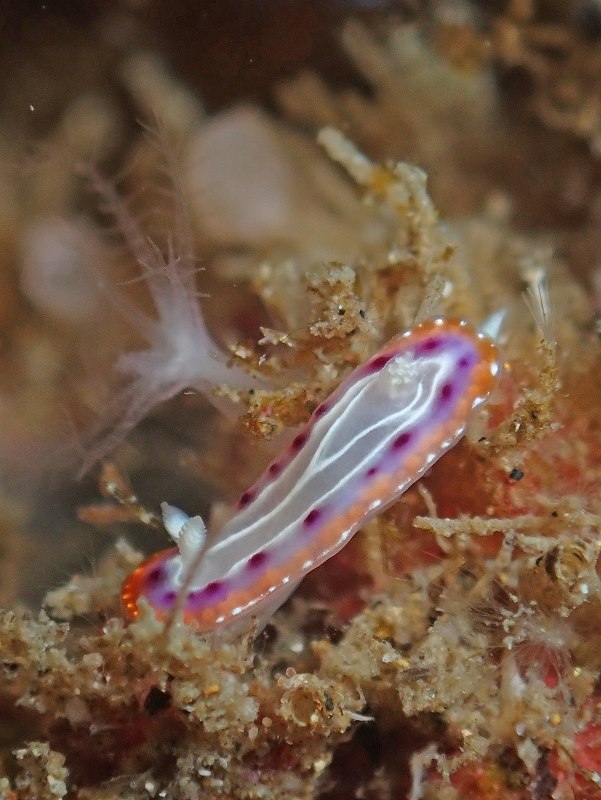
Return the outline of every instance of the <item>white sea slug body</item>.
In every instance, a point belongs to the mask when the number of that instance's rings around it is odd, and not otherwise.
[[[370,518],[390,505],[463,435],[475,408],[487,399],[494,386],[499,364],[496,343],[464,321],[440,318],[420,324],[396,338],[351,374],[314,413],[303,431],[297,435],[287,449],[240,498],[236,515],[207,542],[200,518],[177,517],[177,512],[166,506],[166,524],[179,546],[148,558],[124,583],[122,598],[126,617],[136,618],[138,598],[144,597],[162,618],[180,606],[186,620],[195,620],[202,630],[213,630],[243,617],[257,616],[261,621],[285,600],[304,575],[337,552]]]

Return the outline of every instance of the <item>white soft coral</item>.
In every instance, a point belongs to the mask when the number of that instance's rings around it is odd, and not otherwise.
[[[113,186],[94,172],[91,180],[107,211],[114,217],[118,230],[138,263],[142,278],[147,284],[156,312],[154,316],[149,315],[113,286],[108,290],[119,309],[138,330],[147,344],[146,348],[121,355],[115,365],[116,370],[126,377],[126,382],[105,411],[91,435],[82,467],[83,474],[97,461],[109,453],[154,406],[171,398],[186,388],[195,388],[221,409],[222,403],[214,393],[214,387],[223,384],[236,389],[250,389],[258,382],[241,368],[230,364],[228,357],[213,340],[204,323],[195,283],[196,269],[192,249],[192,239],[182,196],[176,183],[174,194],[174,230],[165,254],[144,233]]]

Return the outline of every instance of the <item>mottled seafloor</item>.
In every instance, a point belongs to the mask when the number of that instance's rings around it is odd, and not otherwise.
[[[601,168],[601,6],[597,0],[466,2],[195,3],[121,2],[72,6],[28,3],[4,13],[0,56],[0,604],[0,798],[159,798],[436,800],[585,800],[601,797],[601,496]],[[499,308],[507,311],[501,342],[504,364],[495,395],[471,423],[467,436],[391,508],[366,526],[342,552],[311,574],[260,634],[212,639],[178,623],[167,632],[147,608],[131,626],[120,616],[120,584],[146,553],[168,546],[157,512],[164,499],[215,523],[342,378],[396,333],[437,313],[464,317],[478,324]],[[173,295],[163,273],[137,261],[130,222],[151,251],[186,267],[186,296]],[[223,354],[218,381],[173,355],[201,352],[207,337]],[[207,332],[184,331],[184,301],[200,305]]]

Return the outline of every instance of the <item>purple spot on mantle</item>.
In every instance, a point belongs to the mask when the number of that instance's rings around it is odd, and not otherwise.
[[[241,496],[238,503],[238,508],[243,509],[245,508],[254,500],[255,496],[254,492],[246,491]]]
[[[372,359],[372,361],[368,362],[368,366],[372,372],[378,371],[382,369],[391,359],[393,355],[380,355]]]
[[[465,357],[460,358],[457,363],[458,367],[463,368],[467,368],[470,364],[470,362],[467,356],[463,356]]]
[[[268,554],[264,551],[259,551],[250,557],[247,562],[247,567],[253,569],[259,568],[265,564],[268,559]]]
[[[442,386],[440,393],[440,399],[444,401],[449,400],[453,392],[453,387],[451,383],[447,383]]]
[[[395,438],[392,443],[392,448],[396,450],[404,447],[410,442],[412,438],[412,434],[409,432],[404,432]]]
[[[329,409],[327,403],[323,403],[317,407],[314,413],[314,418],[319,418],[323,416]]]
[[[213,596],[221,590],[223,586],[223,582],[219,581],[215,581],[206,585],[202,591],[205,596]]]
[[[178,594],[174,591],[166,591],[163,596],[163,600],[164,604],[169,604],[173,603],[176,599]]]
[[[281,471],[281,466],[278,462],[274,462],[269,466],[268,471],[269,475],[274,477],[278,475]]]
[[[307,440],[308,436],[309,435],[305,432],[299,434],[292,440],[291,445],[291,449],[298,451],[303,447]]]
[[[306,527],[310,527],[318,521],[322,514],[321,510],[316,508],[311,510],[307,515],[303,521],[303,525]]]
[[[163,579],[165,574],[163,568],[157,566],[150,571],[147,576],[147,582],[153,584],[157,584]]]
[[[379,469],[377,466],[372,466],[367,470],[366,475],[369,477],[371,477],[378,473]]]
[[[439,337],[434,337],[424,341],[418,348],[418,352],[431,352],[437,349],[441,345],[442,341]]]

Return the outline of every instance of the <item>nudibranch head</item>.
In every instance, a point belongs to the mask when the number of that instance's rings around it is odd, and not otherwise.
[[[174,598],[170,595],[175,591],[175,587],[169,583],[169,569],[179,552],[178,548],[170,548],[170,549],[156,553],[147,559],[129,575],[123,585],[121,597],[123,610],[126,617],[133,620],[138,614],[137,602],[140,597],[144,596],[161,617],[162,611],[173,606]]]
[[[391,504],[463,435],[475,408],[489,398],[499,369],[499,357],[494,340],[462,320],[440,318],[420,324],[394,339],[347,378],[315,411],[304,430],[297,434],[281,456],[270,464],[258,481],[240,497],[236,515],[207,543],[201,518],[189,519],[176,509],[163,504],[164,524],[179,546],[149,558],[125,581],[122,595],[124,611],[129,620],[136,617],[138,599],[143,596],[161,618],[180,606],[185,620],[195,620],[202,630],[211,630],[252,614],[264,621],[283,602],[304,575],[338,551],[367,520]]]

